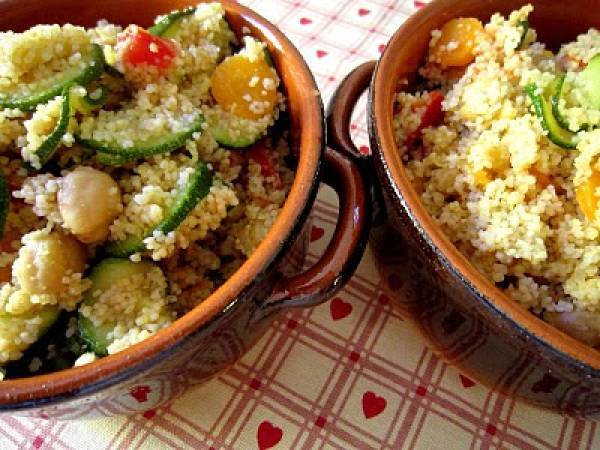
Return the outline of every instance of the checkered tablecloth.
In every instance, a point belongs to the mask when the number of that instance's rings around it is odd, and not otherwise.
[[[372,254],[368,251],[356,275],[332,301],[316,308],[289,313],[273,324],[264,337],[231,369],[167,405],[133,417],[119,417],[94,421],[64,422],[7,417],[0,418],[0,449],[86,449],[121,448],[266,449],[335,448],[342,449],[391,448],[448,449],[511,448],[553,449],[600,448],[600,431],[595,423],[564,417],[540,410],[488,390],[438,359],[424,344],[409,323],[393,310],[376,271]],[[378,57],[392,32],[423,3],[413,0],[245,0],[247,4],[279,26],[300,49],[313,71],[326,101],[339,81],[357,64]],[[317,203],[309,259],[313,261],[320,254],[331,233],[336,217],[336,199],[331,191],[322,189]],[[364,101],[353,120],[358,145],[366,146]]]

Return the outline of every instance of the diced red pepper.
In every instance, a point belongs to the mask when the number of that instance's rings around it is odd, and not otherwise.
[[[266,146],[266,145],[263,141],[259,141],[250,148],[247,153],[249,159],[260,165],[261,169],[261,174],[266,178],[273,178],[273,186],[278,189],[283,186],[280,176],[273,163],[273,159],[272,150]]]
[[[410,134],[406,137],[406,146],[410,148],[414,146],[416,142],[422,138],[422,133],[423,129],[441,124],[444,118],[444,112],[442,109],[442,103],[444,99],[444,95],[439,91],[431,91],[428,97],[423,115],[421,116],[421,120],[417,128]]]
[[[166,69],[170,67],[176,55],[176,48],[173,42],[158,36],[153,35],[144,29],[134,25],[129,27],[119,36],[118,40],[124,43],[124,47],[122,51],[122,59],[124,63],[132,66],[147,65],[154,66],[162,69]]]

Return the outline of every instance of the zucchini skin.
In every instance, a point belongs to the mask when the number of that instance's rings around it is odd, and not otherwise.
[[[160,139],[156,142],[147,144],[143,143],[137,143],[132,147],[126,148],[107,142],[100,141],[92,139],[85,139],[78,135],[75,136],[76,142],[101,154],[101,162],[110,165],[115,165],[122,164],[133,161],[137,159],[150,157],[154,155],[171,152],[178,148],[183,146],[195,133],[203,131],[204,117],[200,114],[196,120],[189,129],[178,133],[172,133]],[[102,159],[102,154],[113,156]]]
[[[211,171],[205,163],[199,162],[194,173],[185,189],[180,193],[166,215],[166,218],[157,226],[156,230],[165,234],[177,228],[201,200],[208,195],[212,184],[213,176]]]
[[[5,227],[8,214],[9,210],[10,198],[10,194],[6,180],[6,179],[2,171],[0,171],[0,239],[4,236]]]
[[[559,74],[553,81],[550,86],[551,96],[552,112],[556,120],[560,126],[566,130],[569,129],[567,120],[561,113],[559,108],[559,104],[565,79],[565,74]]]
[[[190,7],[185,9],[171,12],[165,16],[158,22],[151,27],[147,31],[156,36],[165,36],[170,28],[178,21],[182,18],[191,15],[195,13],[197,7]]]
[[[60,116],[57,124],[55,128],[51,133],[35,152],[35,153],[39,159],[40,167],[44,165],[52,156],[60,144],[62,138],[67,131],[71,115],[70,89],[67,86],[62,93],[63,99]]]
[[[163,219],[152,231],[141,238],[137,236],[131,236],[121,241],[113,241],[104,246],[104,253],[110,256],[124,258],[132,254],[147,250],[143,241],[146,237],[152,236],[153,232],[160,232],[166,234],[176,229],[203,198],[207,196],[212,185],[213,177],[212,172],[205,163],[199,162],[194,173],[191,177],[187,186],[179,193]]]
[[[22,111],[33,111],[38,104],[49,102],[47,101],[58,96],[67,88],[76,85],[86,86],[91,82],[99,78],[104,71],[105,62],[104,59],[104,54],[101,47],[96,44],[92,44],[90,54],[89,64],[77,75],[71,78],[58,83],[44,91],[30,95],[12,97],[8,96],[0,96],[0,107],[5,108],[18,109]]]
[[[576,133],[563,129],[554,116],[552,110],[552,106],[549,100],[545,98],[543,94],[538,93],[538,86],[534,83],[530,83],[525,87],[525,91],[530,98],[543,129],[547,132],[547,136],[549,140],[558,146],[565,149],[572,149],[576,148],[577,142],[575,141]]]

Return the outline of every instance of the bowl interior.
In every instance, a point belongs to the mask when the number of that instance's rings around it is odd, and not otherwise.
[[[437,0],[410,18],[396,33],[388,44],[375,72],[372,88],[372,112],[374,116],[374,137],[377,141],[381,159],[386,169],[386,175],[396,195],[404,200],[412,220],[419,224],[425,237],[443,256],[454,271],[474,287],[491,306],[533,335],[560,352],[588,365],[591,370],[600,370],[600,352],[561,332],[522,308],[494,285],[468,262],[444,234],[424,208],[417,193],[411,185],[395,143],[393,128],[393,103],[398,80],[404,78],[410,80],[425,60],[431,31],[439,28],[450,19],[457,17],[479,17],[485,24],[493,13],[499,12],[505,15],[529,2],[536,8],[530,17],[531,26],[538,32],[538,40],[556,51],[562,43],[571,41],[579,34],[600,23],[600,9],[594,8],[592,1],[573,2],[566,6],[562,0]]]
[[[202,303],[168,327],[146,340],[117,354],[105,357],[91,364],[45,375],[3,381],[0,385],[0,404],[16,405],[20,402],[41,399],[47,400],[53,396],[71,395],[81,389],[91,392],[120,381],[136,371],[136,367],[162,355],[174,345],[206,324],[236,300],[281,254],[291,237],[298,232],[302,221],[310,207],[317,188],[316,176],[322,155],[324,130],[322,104],[315,81],[301,55],[286,37],[274,26],[254,12],[232,0],[222,0],[228,22],[238,37],[248,33],[266,43],[281,79],[287,100],[290,130],[290,143],[297,156],[296,176],[283,209],[263,241],[242,267]],[[70,23],[89,27],[95,25],[100,18],[119,25],[137,24],[148,27],[157,15],[198,4],[201,0],[105,0],[97,2],[83,2],[76,0],[0,0],[0,30],[22,31],[36,24]]]

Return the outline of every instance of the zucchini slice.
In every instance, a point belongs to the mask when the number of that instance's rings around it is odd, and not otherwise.
[[[62,138],[67,131],[71,115],[70,88],[66,87],[62,92],[63,100],[61,106],[60,116],[55,128],[38,148],[35,152],[34,152],[38,159],[40,168],[50,159],[60,144]]]
[[[4,237],[4,232],[9,209],[10,195],[7,183],[4,174],[0,170],[0,238]]]
[[[561,127],[566,130],[570,132],[569,124],[566,118],[560,110],[560,100],[562,96],[562,92],[566,76],[565,74],[558,74],[549,86],[548,89],[551,95],[552,112],[556,120]],[[583,124],[576,132],[583,131],[588,131],[591,127],[587,124]]]
[[[560,126],[566,130],[569,130],[568,122],[561,112],[559,106],[559,104],[565,79],[565,74],[558,74],[549,86],[548,89],[551,95],[552,113]]]
[[[89,56],[84,68],[78,68],[65,71],[62,75],[61,80],[53,85],[45,86],[38,91],[30,94],[20,95],[0,95],[0,108],[15,108],[24,111],[32,111],[39,103],[45,103],[49,100],[60,95],[67,88],[73,85],[80,85],[85,86],[100,77],[104,70],[104,54],[102,48],[96,44],[92,44],[90,49]]]
[[[229,112],[218,107],[206,112],[207,116],[208,130],[216,141],[220,144],[229,148],[240,149],[248,147],[255,143],[266,134],[268,126],[253,120],[238,117]]]
[[[225,118],[230,117],[233,115],[226,113],[220,116],[221,118],[226,120],[215,120],[209,127],[209,131],[218,143],[226,147],[238,149],[249,147],[260,139],[265,133],[266,129],[241,129],[237,130],[232,126],[232,122],[231,122]],[[251,122],[246,119],[235,118],[236,121],[246,121]]]
[[[102,160],[107,164],[121,164],[141,158],[147,158],[159,154],[171,152],[183,146],[188,140],[192,139],[194,133],[201,132],[203,128],[204,118],[201,114],[198,116],[188,129],[180,132],[170,133],[158,139],[151,139],[144,141],[134,142],[133,146],[129,147],[123,147],[112,142],[90,139],[86,139],[76,135],[75,138],[77,142],[85,147],[92,149],[100,153],[114,156],[116,158],[105,158]]]
[[[26,342],[18,338],[28,327],[28,323],[34,320],[40,320],[37,324],[37,335],[34,340],[41,338],[56,321],[60,314],[59,308],[53,305],[40,307],[23,314],[14,315],[5,312],[0,314],[0,334],[3,338],[13,342],[14,345],[10,353],[17,352],[23,352],[32,345],[34,341]]]
[[[207,196],[210,190],[212,183],[212,173],[206,164],[199,162],[194,172],[190,177],[187,186],[180,191],[163,220],[149,233],[142,237],[136,236],[131,236],[123,240],[110,242],[104,247],[104,251],[108,256],[123,257],[127,257],[135,253],[147,250],[143,241],[147,237],[152,236],[154,232],[160,232],[166,234],[176,229],[203,198]]]
[[[154,35],[169,38],[173,38],[176,33],[176,29],[175,24],[181,19],[195,13],[197,7],[191,7],[181,10],[174,11],[164,16],[154,25],[147,30]]]
[[[148,262],[139,262],[135,263],[127,259],[115,258],[109,258],[99,262],[91,271],[89,277],[92,283],[91,287],[86,291],[81,305],[91,306],[100,298],[102,294],[115,286],[136,275],[153,276],[153,272],[160,269],[155,264]],[[92,320],[82,314],[80,309],[78,322],[80,338],[98,355],[106,355],[108,346],[114,341],[110,336],[117,325],[119,317],[113,321],[109,321],[99,324],[94,324]],[[137,305],[132,305],[135,311],[142,311],[146,303],[151,303],[151,292],[146,295],[137,296]]]
[[[543,128],[547,133],[549,140],[558,146],[567,149],[573,149],[577,146],[576,135],[577,134],[562,128],[553,114],[551,102],[547,99],[545,95],[539,92],[538,86],[534,83],[530,83],[525,87],[525,91],[531,99],[533,106]]]
[[[590,59],[585,69],[578,73],[578,84],[580,85],[589,106],[596,109],[600,109],[600,52]]]

